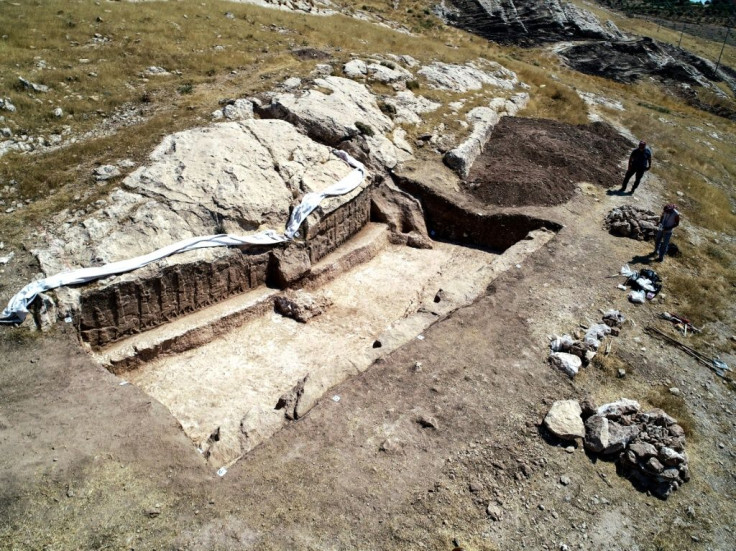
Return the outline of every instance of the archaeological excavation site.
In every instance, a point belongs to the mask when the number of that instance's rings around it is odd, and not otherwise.
[[[701,36],[726,29],[712,4],[674,21],[617,2],[474,0],[344,3],[316,1],[129,1],[21,3],[0,0],[0,133],[0,301],[0,428],[0,549],[343,550],[729,550],[735,548],[736,483],[734,298],[736,133],[733,125],[736,45]],[[650,157],[634,191],[621,185],[641,140]]]
[[[528,183],[524,208],[510,208],[491,197],[479,208],[463,190],[463,176],[472,175],[483,144],[501,117],[511,116],[528,101],[528,93],[512,93],[519,83],[513,73],[494,63],[481,62],[465,66],[429,67],[438,83],[465,76],[470,90],[487,81],[502,93],[468,117],[474,134],[446,153],[447,165],[440,158],[415,161],[414,150],[364,85],[332,75],[310,83],[288,82],[290,90],[242,100],[225,107],[221,122],[168,136],[151,154],[148,163],[132,171],[97,211],[48,240],[48,246],[35,252],[46,275],[143,256],[180,238],[284,231],[307,194],[317,194],[354,173],[357,185],[342,195],[326,197],[303,221],[292,239],[185,251],[126,273],[56,290],[57,301],[46,295],[30,309],[39,329],[62,318],[77,329],[79,341],[97,363],[165,405],[211,466],[221,472],[284,426],[305,416],[334,386],[359,373],[413,339],[421,339],[429,326],[480,297],[499,274],[518,265],[552,239],[562,224],[535,211],[535,194],[544,195]],[[423,105],[409,91],[397,94],[396,109],[409,120],[440,105]],[[383,78],[407,80],[415,74],[399,67]],[[500,183],[474,182],[474,190],[490,188],[506,198]],[[541,122],[530,120],[525,125],[551,135]],[[346,66],[346,71],[371,65],[357,59]],[[353,167],[335,152],[348,153]],[[492,178],[494,168],[482,173]],[[406,57],[405,66],[417,63]]]

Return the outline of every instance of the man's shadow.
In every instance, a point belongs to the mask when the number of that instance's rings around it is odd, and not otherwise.
[[[634,193],[630,191],[623,191],[619,188],[620,189],[610,189],[605,192],[609,196],[626,196],[631,195]]]
[[[633,265],[640,264],[651,265],[655,256],[653,255],[635,255],[628,263]]]

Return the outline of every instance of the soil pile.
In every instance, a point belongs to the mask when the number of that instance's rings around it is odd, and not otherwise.
[[[623,174],[618,165],[630,146],[627,140],[612,127],[603,123],[576,126],[549,120],[505,117],[496,127],[492,136],[481,155],[474,164],[464,185],[467,192],[487,205],[506,206],[551,206],[566,202],[573,196],[577,182],[586,181],[608,188],[619,184]]]

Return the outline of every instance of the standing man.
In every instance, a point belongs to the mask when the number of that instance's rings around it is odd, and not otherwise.
[[[640,140],[638,147],[632,151],[628,163],[628,168],[620,191],[625,192],[629,181],[632,175],[636,174],[635,181],[630,194],[633,194],[639,185],[645,172],[651,168],[651,150],[646,146],[646,142]]]
[[[680,217],[675,204],[667,204],[664,208],[659,221],[658,229],[655,240],[655,247],[653,255],[658,255],[657,261],[662,262],[667,252],[673,229],[679,225],[680,221]]]

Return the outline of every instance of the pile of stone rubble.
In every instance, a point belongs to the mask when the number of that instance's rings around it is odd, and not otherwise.
[[[577,333],[574,337],[568,334],[550,337],[550,351],[549,362],[573,378],[578,372],[581,366],[587,366],[596,355],[602,344],[602,340],[608,335],[618,336],[622,325],[625,320],[624,316],[617,310],[609,310],[603,314],[602,323],[594,324],[587,328],[584,335]]]
[[[556,401],[545,418],[544,425],[554,435],[563,440],[583,440],[585,448],[588,452],[616,462],[619,473],[628,478],[638,487],[664,499],[690,479],[688,460],[685,450],[685,437],[683,429],[676,420],[659,408],[642,413],[640,403],[625,398],[596,408],[589,398],[580,403],[575,400]]]
[[[615,208],[608,213],[605,223],[607,228],[612,235],[627,237],[639,240],[647,240],[654,239],[657,229],[659,218],[654,212],[644,209],[629,205],[623,205],[623,206]]]

